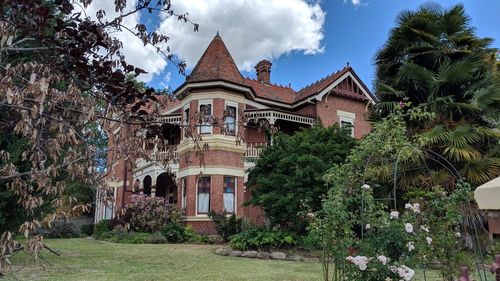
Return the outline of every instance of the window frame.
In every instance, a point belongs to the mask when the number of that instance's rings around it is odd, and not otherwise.
[[[237,118],[238,114],[238,103],[233,101],[226,101],[228,100],[225,101],[224,112],[227,112],[227,108],[229,107],[233,107],[235,108],[234,123],[234,133],[231,134],[227,133],[226,120],[227,115],[223,117],[224,125],[224,135],[231,136],[236,136],[238,132]]]
[[[196,199],[196,214],[199,215],[207,215],[211,210],[211,176],[202,176],[200,177],[199,177],[197,182]],[[209,184],[208,189],[208,209],[207,212],[200,212],[199,209],[199,203],[200,187],[200,183],[202,178],[206,178],[210,179],[208,181]],[[203,192],[203,194],[206,194],[207,192]]]
[[[229,176],[227,175],[223,177],[223,196],[222,201],[223,199],[223,210],[228,214],[236,214],[237,212],[237,184],[238,180],[236,176]],[[226,211],[226,208],[224,200],[224,194],[229,193],[227,192],[226,191],[226,178],[230,178],[234,179],[233,193],[232,191],[232,193],[234,197],[233,200],[233,211],[231,212]]]
[[[198,133],[200,133],[198,134],[209,135],[213,134],[213,126],[212,124],[208,125],[204,125],[203,120],[200,120],[199,121]],[[213,100],[199,100],[198,103],[198,110],[200,114],[200,119],[201,119],[201,107],[204,105],[210,105],[211,111],[209,116],[213,117],[214,113],[214,111]],[[209,132],[202,132],[202,127],[206,127],[209,128]]]
[[[351,136],[354,137],[355,137],[355,120],[356,118],[355,113],[348,112],[339,110],[337,110],[337,115],[339,119],[338,123],[340,128],[343,128],[342,123],[350,123],[351,125]]]
[[[187,178],[185,177],[181,179],[181,208],[185,209],[187,206]]]

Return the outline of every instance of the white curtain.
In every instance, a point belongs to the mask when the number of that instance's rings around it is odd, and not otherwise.
[[[225,211],[230,213],[234,213],[234,193],[224,193],[223,196],[224,207]]]
[[[198,213],[208,213],[209,209],[209,205],[210,195],[209,193],[199,193],[198,196]]]
[[[226,133],[230,135],[234,135],[235,133],[235,117],[229,116],[228,115],[225,119],[226,127]]]

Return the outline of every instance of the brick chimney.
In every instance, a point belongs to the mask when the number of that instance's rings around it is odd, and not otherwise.
[[[266,60],[261,60],[255,67],[257,76],[257,80],[264,83],[270,84],[270,79],[271,67],[272,63],[270,61]]]

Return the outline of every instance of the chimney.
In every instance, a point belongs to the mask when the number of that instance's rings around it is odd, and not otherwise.
[[[266,60],[261,60],[255,67],[257,76],[257,80],[264,83],[270,84],[270,77],[271,67],[272,63],[270,61]]]

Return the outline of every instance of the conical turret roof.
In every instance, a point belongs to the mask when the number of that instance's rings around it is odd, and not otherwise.
[[[225,80],[242,84],[243,79],[231,55],[218,32],[201,57],[189,76],[186,82],[192,82],[216,80]]]

